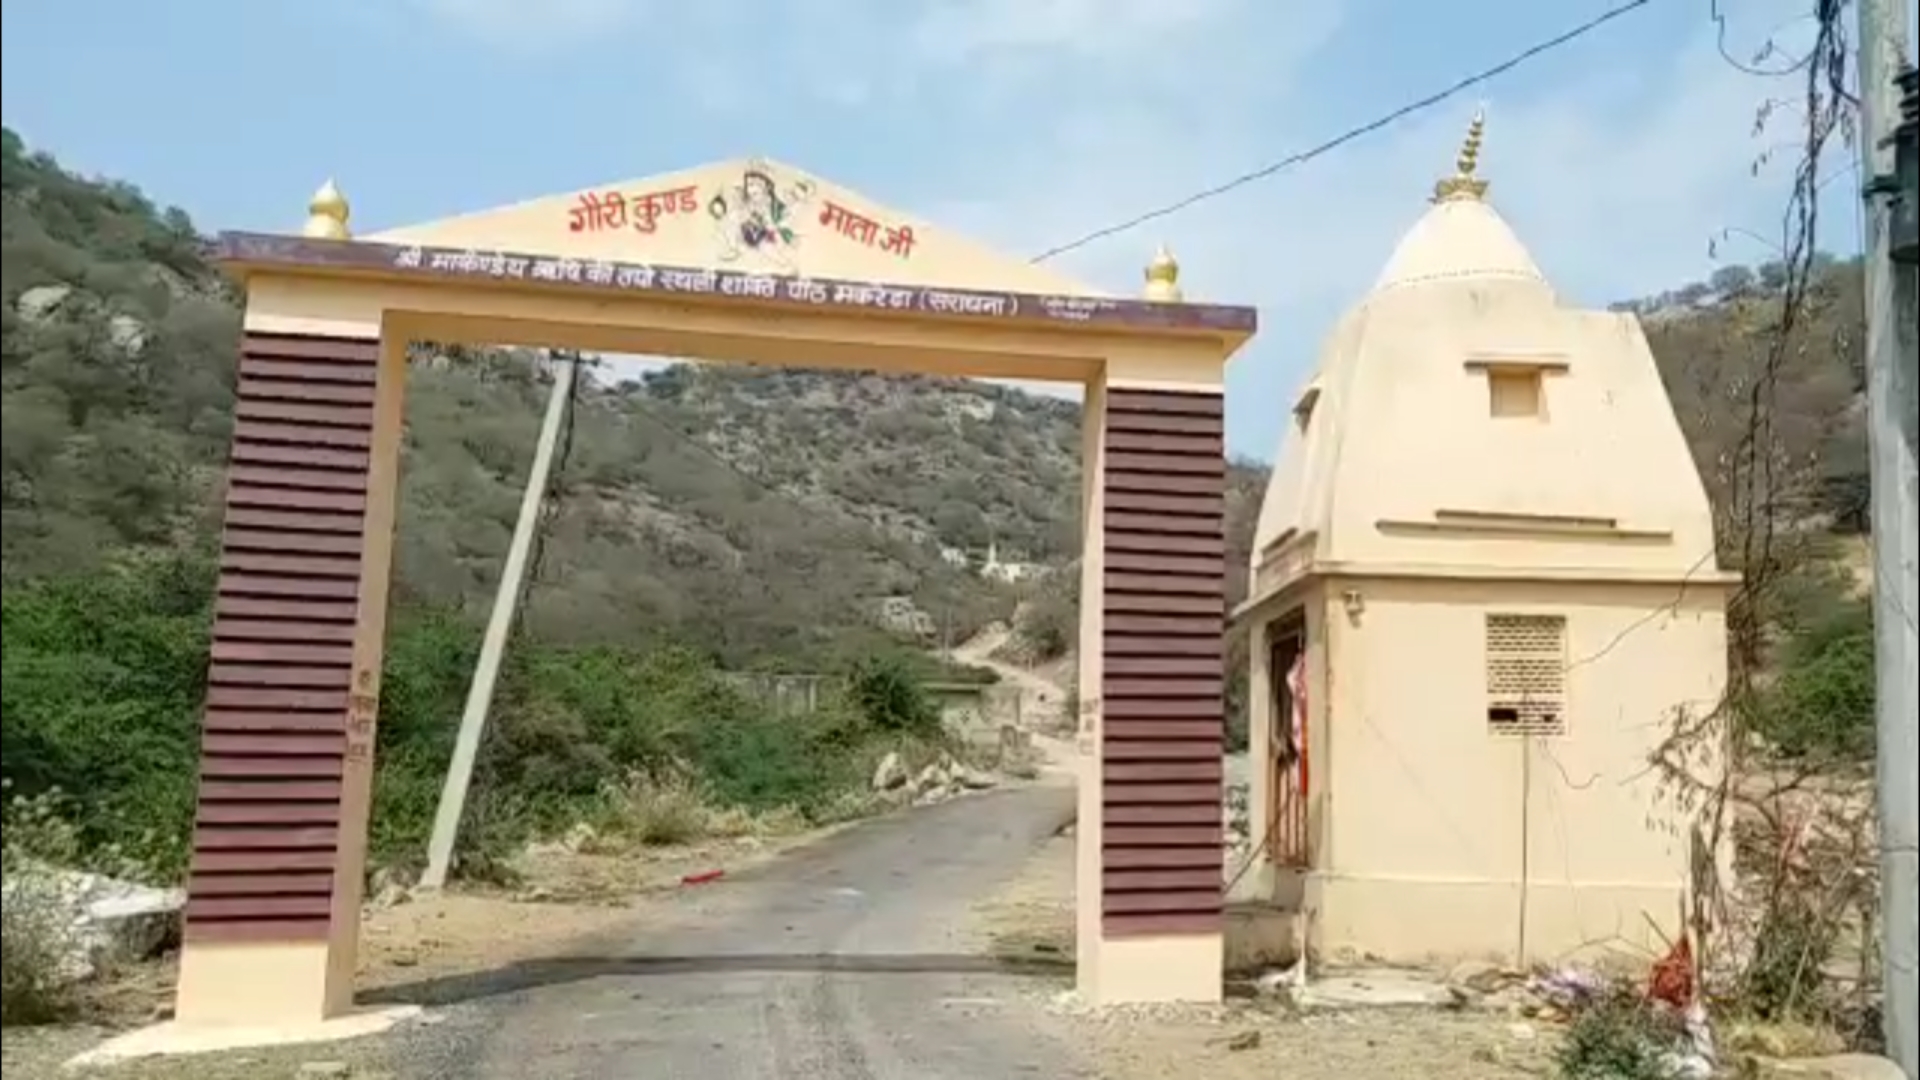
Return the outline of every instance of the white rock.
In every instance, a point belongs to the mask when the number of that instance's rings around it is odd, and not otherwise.
[[[983,790],[996,786],[997,780],[992,776],[982,771],[969,768],[961,767],[954,772],[954,779],[961,787],[972,790]]]
[[[148,337],[147,328],[138,318],[124,314],[116,314],[108,320],[108,339],[117,347],[127,353],[137,355],[144,350]]]
[[[65,285],[44,285],[25,290],[19,296],[16,303],[19,314],[28,321],[40,321],[52,315],[72,293],[72,287]]]
[[[883,758],[876,767],[871,784],[874,791],[889,791],[899,787],[907,782],[908,776],[903,762],[898,752],[890,751]]]
[[[104,964],[150,957],[177,936],[185,895],[181,889],[162,889],[97,874],[32,865],[10,876],[0,887],[6,906],[44,904],[49,926],[63,928],[65,940],[57,944],[65,953],[64,974],[73,981],[88,978]]]
[[[946,771],[939,763],[927,765],[915,778],[912,786],[918,791],[927,791],[944,785],[947,779]]]

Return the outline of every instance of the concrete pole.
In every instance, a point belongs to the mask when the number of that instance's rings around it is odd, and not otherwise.
[[[523,500],[460,724],[453,755],[443,787],[430,840],[427,865],[418,885],[426,890],[443,887],[448,874],[477,755],[514,618],[524,592],[532,548],[538,530],[559,438],[571,406],[580,358],[570,354],[557,369]]]
[[[1916,645],[1916,617],[1920,615],[1916,586],[1917,521],[1916,470],[1916,277],[1914,268],[1897,266],[1892,259],[1892,200],[1899,195],[1890,140],[1900,119],[1895,79],[1909,52],[1905,0],[1858,0],[1860,118],[1867,235],[1864,255],[1876,689],[1878,815],[1881,847],[1883,960],[1885,973],[1884,1024],[1888,1055],[1911,1080],[1920,1080],[1920,980],[1920,863],[1917,858],[1920,799],[1915,783],[1920,759],[1920,646]]]

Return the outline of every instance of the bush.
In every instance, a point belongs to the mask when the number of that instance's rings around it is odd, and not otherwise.
[[[930,735],[939,732],[940,716],[937,704],[923,688],[909,665],[897,656],[883,655],[856,661],[847,673],[845,690],[849,701],[867,730],[905,735]]]
[[[184,556],[131,563],[100,574],[7,587],[0,605],[4,641],[0,662],[4,684],[4,775],[14,795],[29,798],[58,790],[85,793],[89,812],[78,824],[86,847],[114,845],[164,873],[177,873],[184,867],[193,808],[193,782],[205,681],[212,573],[205,560]]]
[[[871,766],[887,744],[942,739],[939,708],[921,685],[939,665],[917,654],[882,651],[847,663],[840,691],[814,716],[787,716],[763,707],[703,655],[684,649],[560,648],[523,638],[509,652],[463,822],[459,871],[470,875],[498,865],[521,843],[587,821],[623,816],[634,840],[667,843],[725,828],[796,814],[807,821],[835,820],[861,807]],[[204,559],[184,557],[127,564],[109,574],[8,585],[4,596],[5,778],[23,796],[87,791],[87,814],[75,817],[73,850],[51,861],[74,867],[104,853],[137,855],[159,880],[180,874],[189,842],[208,642],[212,571]],[[390,617],[383,678],[370,844],[376,866],[411,867],[423,857],[478,648],[479,628],[456,610],[401,604]]]
[[[9,797],[0,834],[0,880],[4,880],[4,904],[0,906],[0,1025],[45,1023],[68,1016],[76,1005],[68,964],[75,941],[71,908],[56,881],[45,872],[49,862],[76,851],[79,845],[70,824],[52,812],[53,797],[31,798]]]
[[[1060,572],[1043,581],[1037,591],[1021,608],[1014,628],[1024,650],[1034,662],[1045,662],[1064,656],[1078,644],[1079,629],[1077,576],[1067,572]]]
[[[700,653],[679,649],[558,648],[522,637],[509,652],[462,823],[460,872],[486,872],[531,838],[614,816],[637,843],[669,844],[788,815],[825,822],[851,813],[884,746],[942,739],[940,710],[921,685],[931,676],[955,674],[918,652],[870,651],[846,664],[840,690],[815,714],[797,718],[763,706]],[[49,578],[7,586],[4,613],[6,781],[18,796],[52,798],[62,790],[86,793],[86,814],[72,816],[71,850],[41,854],[63,868],[136,854],[151,881],[180,876],[190,840],[207,662],[211,565],[200,556],[133,562],[93,578]],[[397,601],[388,629],[376,749],[370,855],[376,867],[414,868],[424,855],[480,640],[480,628],[456,610]]]
[[[1782,756],[1806,761],[1856,762],[1870,759],[1874,751],[1874,665],[1871,608],[1864,602],[1854,601],[1790,639],[1782,650],[1779,678],[1762,696],[1754,721],[1755,730]]]
[[[1672,1080],[1670,1056],[1685,1034],[1677,1018],[1650,1003],[1633,987],[1614,988],[1576,1011],[1556,1052],[1556,1065],[1563,1080]]]
[[[56,883],[43,873],[9,868],[5,877],[4,911],[0,915],[0,1026],[46,1023],[68,1017],[76,1007],[74,988],[66,969],[72,946],[73,930],[71,913]]]
[[[1816,910],[1814,900],[1796,892],[1784,891],[1765,911],[1756,930],[1752,954],[1741,976],[1741,1005],[1756,1018],[1771,1022],[1814,1018],[1827,1019],[1831,1014],[1826,993],[1826,967],[1839,945],[1839,929],[1834,919]]]

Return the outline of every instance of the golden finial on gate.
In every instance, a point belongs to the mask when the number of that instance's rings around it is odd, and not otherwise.
[[[308,218],[302,233],[309,238],[344,240],[352,238],[347,224],[350,216],[350,204],[332,179],[328,179],[310,200]]]
[[[1157,302],[1182,302],[1183,294],[1178,284],[1179,263],[1163,243],[1145,269],[1146,285],[1143,294],[1147,300]]]
[[[1481,199],[1488,189],[1490,183],[1476,174],[1484,136],[1485,120],[1484,108],[1476,111],[1469,126],[1466,138],[1457,156],[1455,175],[1436,182],[1432,202]]]

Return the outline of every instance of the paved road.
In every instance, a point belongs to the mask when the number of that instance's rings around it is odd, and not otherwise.
[[[557,962],[521,976],[529,986],[455,1010],[463,1015],[442,1032],[450,1058],[433,1071],[466,1080],[1017,1080],[1028,1077],[1064,1080],[1091,1072],[1019,1018],[1032,1009],[1032,977],[1001,971],[969,951],[958,930],[970,904],[1007,877],[1071,816],[1071,788],[1039,787],[994,792],[869,822],[701,893],[698,927],[666,937],[639,933],[586,960]]]

